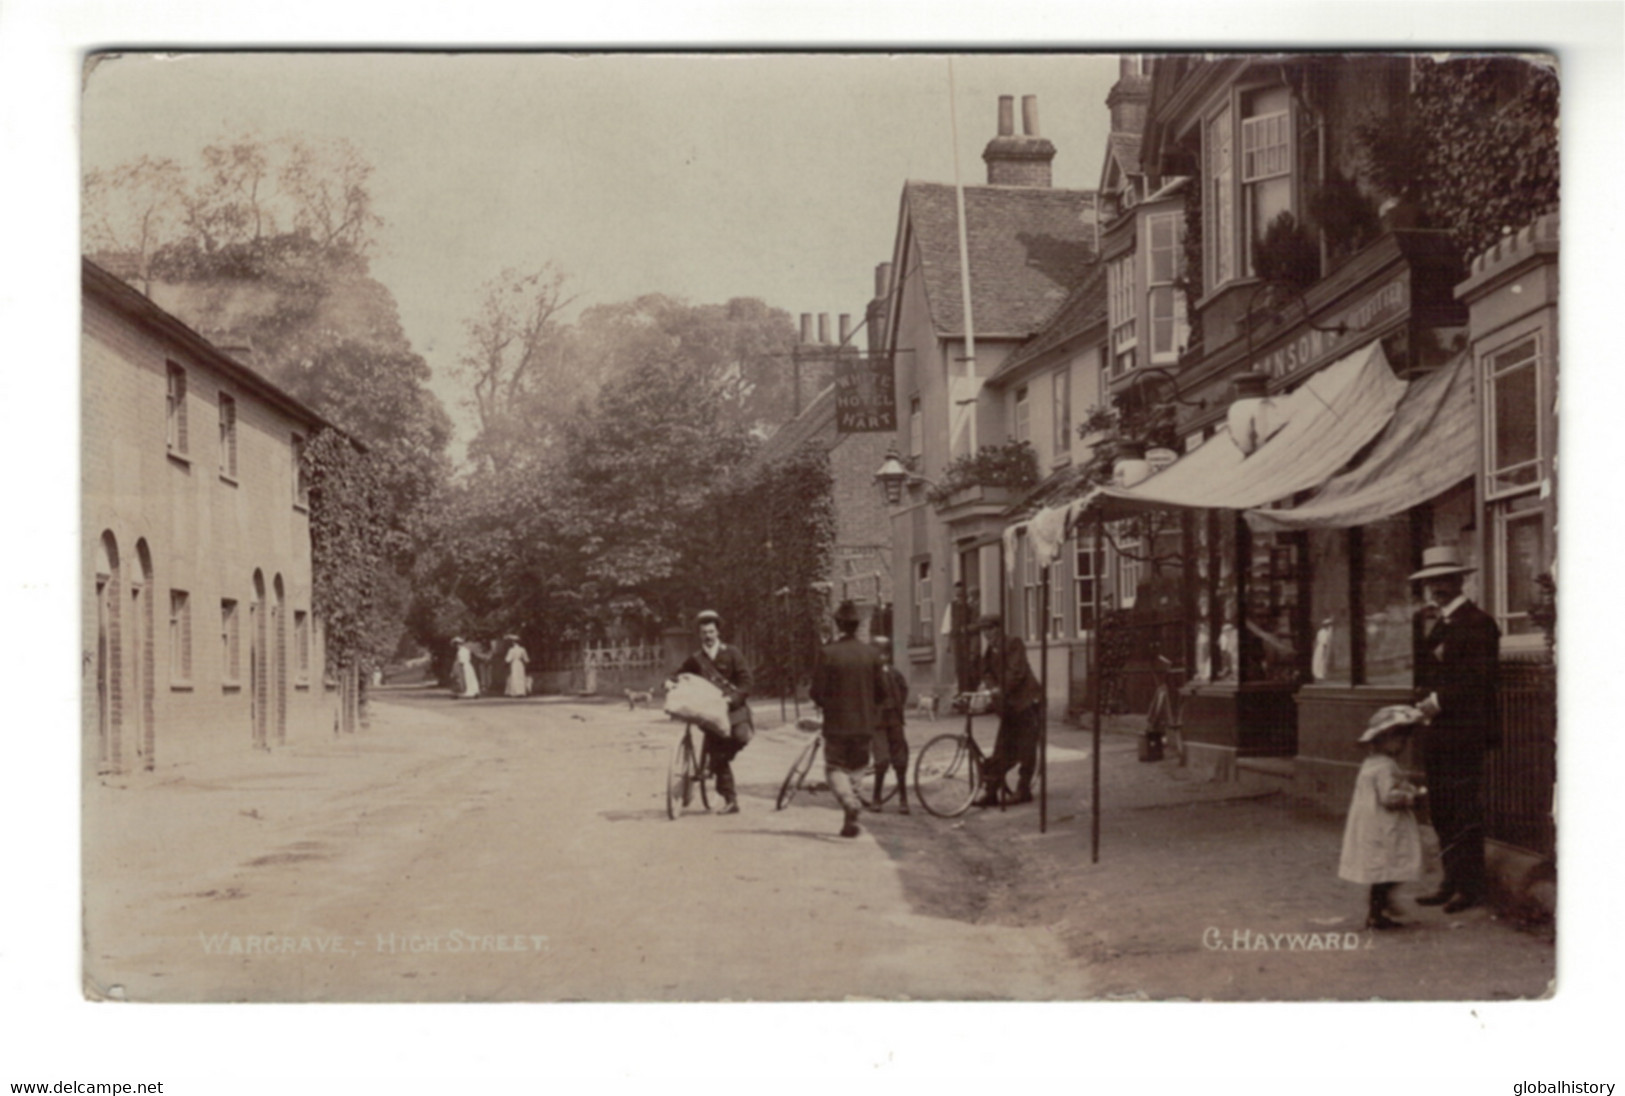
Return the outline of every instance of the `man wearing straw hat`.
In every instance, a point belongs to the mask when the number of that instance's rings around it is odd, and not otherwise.
[[[1440,841],[1445,878],[1437,892],[1416,899],[1422,905],[1442,905],[1446,913],[1456,913],[1482,903],[1485,890],[1483,779],[1486,752],[1500,743],[1496,707],[1496,686],[1500,631],[1491,617],[1464,596],[1464,577],[1475,569],[1463,565],[1454,546],[1426,548],[1421,569],[1409,577],[1420,586],[1434,612],[1419,614],[1415,637],[1414,678],[1420,710],[1431,720],[1422,739],[1422,756],[1429,788],[1431,819]]]

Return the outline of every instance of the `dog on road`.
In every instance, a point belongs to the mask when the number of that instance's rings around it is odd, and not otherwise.
[[[630,710],[636,710],[640,704],[647,705],[653,705],[653,690],[640,690],[626,689],[625,694]]]
[[[938,700],[935,694],[923,693],[916,696],[912,707],[913,713],[925,716],[934,722],[936,720]]]

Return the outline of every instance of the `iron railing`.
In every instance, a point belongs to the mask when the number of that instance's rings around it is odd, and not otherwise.
[[[1555,856],[1555,824],[1553,810],[1556,781],[1556,672],[1551,662],[1501,662],[1498,686],[1501,745],[1489,754],[1485,773],[1486,833],[1491,838],[1549,858]]]

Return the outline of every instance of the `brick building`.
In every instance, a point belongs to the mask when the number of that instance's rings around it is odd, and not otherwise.
[[[86,259],[82,266],[82,508],[83,756],[86,773],[143,770],[251,747],[266,749],[331,732],[340,706],[325,684],[323,630],[312,612],[310,523],[297,464],[303,442],[330,424],[115,277]]]
[[[828,453],[836,530],[827,597],[831,608],[850,598],[858,607],[865,620],[860,634],[867,635],[877,615],[889,620],[893,601],[889,513],[874,477],[894,439],[889,433],[839,433],[837,429],[836,394],[833,384],[823,386],[801,412],[764,442],[753,459],[753,466],[767,465],[811,445]],[[796,348],[798,382],[803,372],[821,377],[831,375],[833,358],[852,343],[847,315],[840,316],[839,343],[828,342],[827,317],[821,317],[822,339],[812,340],[810,316],[803,316],[801,341]],[[877,269],[877,298],[884,293],[890,269],[883,263]],[[875,351],[878,333],[871,304],[867,349]]]

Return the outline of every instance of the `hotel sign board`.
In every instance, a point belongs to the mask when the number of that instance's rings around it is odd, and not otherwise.
[[[1281,378],[1325,363],[1327,359],[1347,351],[1351,346],[1368,340],[1371,332],[1389,321],[1406,313],[1410,302],[1410,272],[1406,271],[1348,308],[1317,321],[1314,328],[1305,327],[1300,334],[1256,359],[1252,368],[1265,372],[1272,378]],[[1336,330],[1341,325],[1343,334]]]
[[[835,365],[836,426],[838,434],[893,432],[897,430],[897,409],[896,388],[892,357],[888,354],[864,354],[856,352],[837,356]]]

